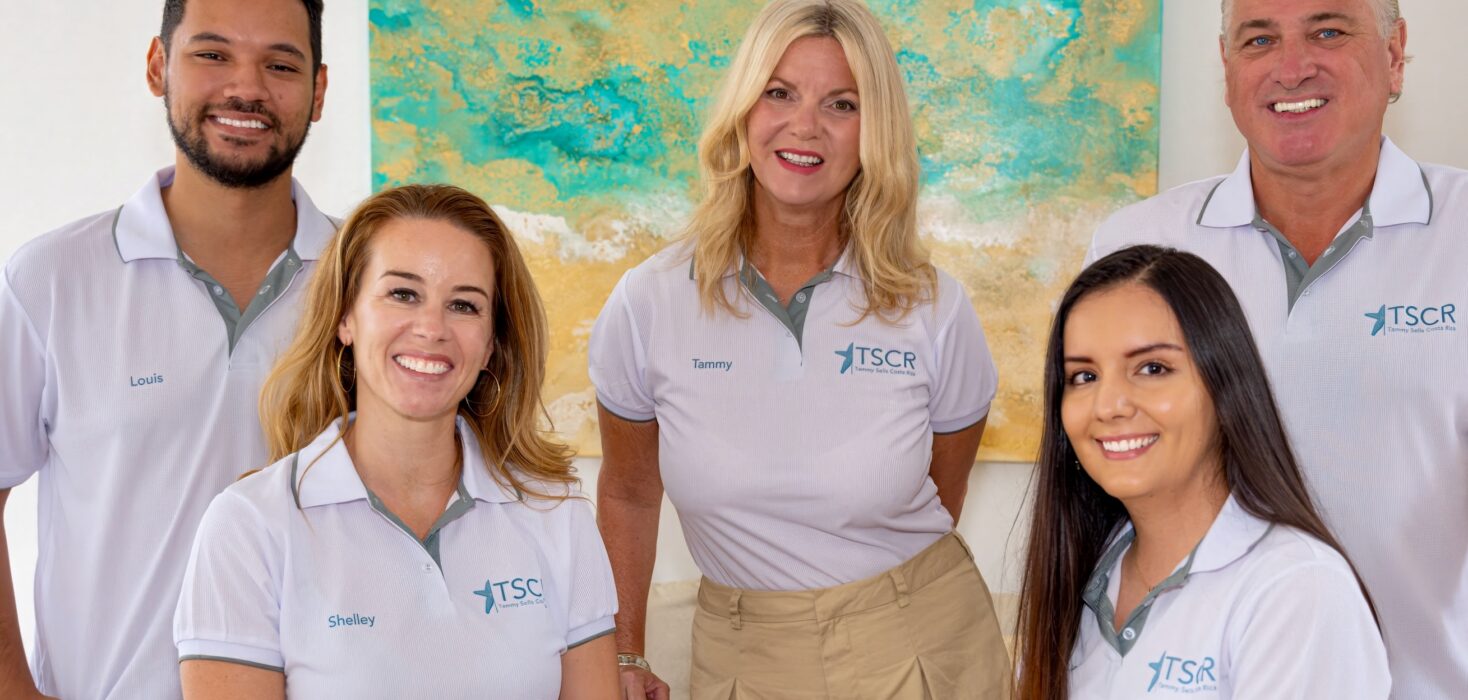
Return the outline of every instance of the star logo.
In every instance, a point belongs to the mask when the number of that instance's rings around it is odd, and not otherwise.
[[[1369,312],[1363,315],[1375,321],[1371,332],[1373,337],[1384,331],[1385,321],[1385,312],[1386,308],[1384,303],[1377,312]]]
[[[492,582],[487,580],[483,589],[474,591],[474,594],[485,598],[485,614],[491,614],[495,609],[496,605],[496,601],[492,587]]]
[[[1148,668],[1152,669],[1154,672],[1152,679],[1148,686],[1147,691],[1151,692],[1157,683],[1161,674],[1163,663],[1168,657],[1165,650],[1156,662],[1147,663]]]
[[[833,353],[843,358],[843,362],[839,374],[846,374],[851,368],[853,363],[854,343],[848,343],[848,347],[844,350],[838,350]]]

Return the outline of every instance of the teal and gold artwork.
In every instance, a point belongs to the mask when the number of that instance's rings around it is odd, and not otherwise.
[[[372,0],[370,9],[374,188],[429,181],[456,183],[484,197],[502,214],[529,259],[552,322],[552,354],[545,399],[556,428],[584,454],[597,454],[595,399],[586,371],[587,340],[593,321],[621,273],[676,238],[697,194],[696,147],[707,107],[748,24],[763,4],[746,0],[504,0]],[[1039,437],[1043,346],[1053,304],[1080,264],[1091,232],[1110,211],[1156,192],[1161,0],[868,0],[887,31],[907,83],[924,175],[919,221],[936,263],[964,283],[978,309],[1000,372],[1000,392],[990,416],[981,458],[1031,460]]]

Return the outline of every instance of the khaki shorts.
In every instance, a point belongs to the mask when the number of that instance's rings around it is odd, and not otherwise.
[[[703,579],[693,625],[691,690],[693,700],[815,700],[901,700],[1007,699],[1011,668],[990,596],[967,547],[956,533],[950,533],[910,560],[878,576],[832,588],[789,592],[748,591],[726,587]]]

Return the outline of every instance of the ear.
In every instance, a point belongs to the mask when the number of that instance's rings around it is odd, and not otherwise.
[[[311,121],[316,122],[321,119],[324,102],[324,98],[328,85],[328,73],[326,64],[322,64],[317,71],[314,80],[314,94]]]
[[[151,92],[156,98],[164,95],[165,89],[166,53],[160,38],[154,37],[151,42],[147,54],[146,79]]]
[[[1218,39],[1218,47],[1220,60],[1223,65],[1225,77],[1223,94],[1225,106],[1229,106],[1229,96],[1227,86],[1227,53],[1224,36],[1220,35]]]
[[[339,323],[337,336],[340,342],[345,346],[350,347],[353,341],[353,335],[350,320],[350,315],[343,317]]]
[[[1404,71],[1408,58],[1406,53],[1407,35],[1407,27],[1405,19],[1399,19],[1388,39],[1388,50],[1390,58],[1390,80],[1391,84],[1390,94],[1399,95],[1402,91],[1404,83]]]

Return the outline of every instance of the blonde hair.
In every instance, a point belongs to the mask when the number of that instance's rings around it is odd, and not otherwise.
[[[710,113],[710,120],[700,140],[699,153],[704,197],[693,212],[685,237],[693,242],[693,267],[705,310],[721,309],[740,315],[723,287],[722,276],[735,267],[754,239],[750,197],[753,185],[746,120],[788,46],[803,37],[831,37],[841,44],[861,98],[860,169],[847,190],[841,225],[850,242],[848,255],[864,284],[867,305],[863,313],[899,318],[936,292],[936,274],[917,232],[916,207],[920,173],[912,124],[902,80],[892,50],[878,21],[860,0],[776,0],[764,8],[747,31]]]
[[[540,394],[546,369],[547,325],[540,297],[516,244],[501,220],[482,199],[460,188],[447,185],[408,185],[374,194],[357,207],[325,249],[312,276],[298,332],[265,381],[259,408],[272,462],[303,449],[336,420],[346,427],[349,411],[355,407],[356,393],[352,351],[338,339],[338,325],[358,298],[376,234],[391,220],[422,219],[448,222],[474,235],[488,247],[495,273],[492,306],[493,347],[488,366],[456,411],[470,425],[489,471],[497,481],[520,492],[553,499],[559,498],[527,485],[519,473],[546,484],[571,484],[577,481],[571,469],[569,447],[551,440],[537,422],[545,413]]]

